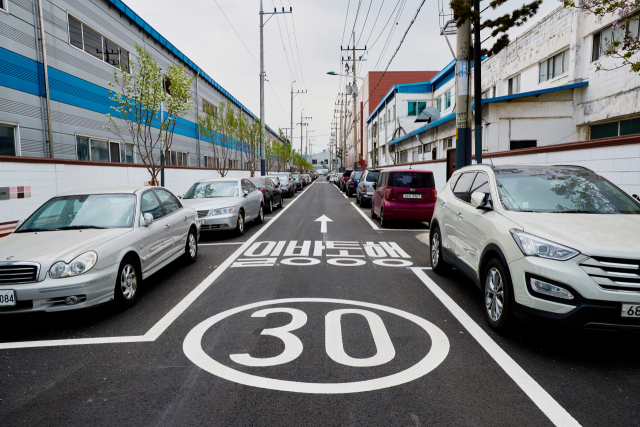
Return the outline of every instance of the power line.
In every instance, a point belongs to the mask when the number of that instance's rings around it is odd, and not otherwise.
[[[360,36],[358,38],[357,45],[360,45],[360,41],[365,29],[366,25],[373,1],[374,0],[370,0],[370,4],[368,9],[367,12]]]
[[[346,30],[346,25],[349,11],[350,5],[350,0],[348,2],[347,10],[345,18],[345,21],[343,29],[342,41],[341,44],[344,44],[344,37]]]
[[[396,25],[392,25],[388,36],[382,50],[379,58],[375,65],[374,69],[378,67],[378,65],[382,60],[389,46],[398,24],[401,16],[406,5],[406,0],[402,0],[402,3],[396,15]]]
[[[357,11],[356,14],[354,21],[352,32],[353,33],[355,32],[355,28],[359,14],[359,12],[361,5],[362,0],[359,0],[358,5]],[[355,44],[355,39],[354,42]]]
[[[297,36],[295,28],[295,24],[294,19],[292,14],[291,20],[292,18],[292,26],[294,34],[294,43],[296,47],[296,52],[298,60],[298,64],[300,72],[301,79],[304,86],[306,88],[307,86],[304,79],[304,75],[302,71],[302,67],[299,52],[297,40]],[[308,98],[307,99],[304,95],[302,96],[306,98],[308,111],[311,115],[311,107]]]
[[[214,0],[216,4],[231,27],[236,35],[243,45],[247,51],[254,60],[255,62],[259,64],[257,60],[253,55],[235,29],[231,22],[226,15],[218,3],[217,0]]]
[[[374,42],[370,47],[368,50],[369,51],[374,47],[378,40],[384,32],[386,28],[391,20],[395,11],[402,0],[398,0],[387,22],[378,36]],[[373,28],[372,31],[373,33]]]

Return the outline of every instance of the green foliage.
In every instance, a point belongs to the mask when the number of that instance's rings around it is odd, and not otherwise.
[[[510,43],[509,35],[507,33],[511,28],[521,26],[537,13],[539,8],[543,0],[535,0],[532,2],[524,5],[510,13],[505,14],[495,19],[488,19],[481,22],[481,18],[480,13],[472,9],[472,3],[467,0],[451,0],[451,7],[458,26],[462,25],[464,21],[469,20],[472,22],[473,26],[480,25],[480,29],[491,29],[491,37],[496,38],[493,46],[489,49],[481,49],[481,55],[492,56],[498,53]],[[507,0],[492,0],[487,7],[494,10],[508,1]]]
[[[136,59],[130,63],[130,73],[121,64],[121,70],[114,70],[114,82],[108,82],[112,89],[109,93],[111,101],[116,104],[110,108],[115,111],[114,115],[106,114],[109,125],[105,127],[123,140],[128,139],[125,134],[129,136],[134,144],[140,158],[150,173],[152,183],[157,184],[157,176],[164,164],[161,160],[162,148],[166,153],[171,147],[177,118],[185,116],[192,108],[191,89],[193,79],[187,75],[182,67],[171,65],[163,75],[152,55],[136,45]],[[152,125],[160,118],[160,105],[164,107],[159,129]],[[164,89],[163,78],[170,83],[168,94]]]

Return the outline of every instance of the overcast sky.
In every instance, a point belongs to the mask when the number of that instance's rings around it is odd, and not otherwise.
[[[313,152],[327,148],[336,97],[345,82],[342,78],[327,75],[328,70],[342,73],[340,46],[348,45],[359,4],[360,6],[355,27],[357,47],[368,49],[358,75],[363,76],[367,71],[384,70],[423,0],[264,0],[264,11],[293,7],[293,14],[276,15],[265,25],[265,68],[268,81],[265,87],[265,122],[274,129],[290,127],[291,83],[295,79],[294,90],[308,90],[308,95],[295,97],[293,110],[295,133],[294,145],[299,146],[301,108],[305,117],[311,117],[309,138],[314,140]],[[259,117],[259,0],[124,0],[130,7],[255,114]],[[388,70],[439,70],[452,60],[452,55],[439,31],[438,0],[427,0]],[[513,32],[515,36],[562,4],[556,0],[545,0],[537,16],[530,22]],[[510,0],[497,12],[506,13],[523,4],[523,0]]]

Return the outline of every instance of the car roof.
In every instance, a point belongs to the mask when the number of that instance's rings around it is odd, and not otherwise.
[[[379,171],[384,172],[406,172],[413,173],[417,172],[422,173],[433,173],[433,172],[429,170],[415,169],[404,168],[400,169],[382,169]]]
[[[242,177],[237,177],[233,178],[220,178],[202,179],[197,181],[196,183],[213,182],[225,182],[236,181],[236,182],[242,179],[245,179]]]
[[[154,188],[149,186],[139,185],[141,186],[123,186],[101,187],[75,190],[61,193],[57,196],[83,195],[100,194],[134,194],[140,190],[151,188]],[[162,187],[154,187],[157,188],[164,188]]]

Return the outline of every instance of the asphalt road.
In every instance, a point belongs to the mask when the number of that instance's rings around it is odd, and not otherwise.
[[[116,312],[109,306],[69,313],[0,316],[0,426],[34,425],[151,426],[333,426],[528,425],[640,426],[640,346],[636,335],[589,332],[566,332],[522,325],[506,336],[494,333],[484,324],[481,292],[456,271],[444,279],[430,272],[425,223],[405,223],[384,230],[351,200],[321,178],[268,217],[263,225],[249,225],[243,237],[221,234],[202,235],[197,263],[188,266],[177,261],[145,282],[138,305],[124,312]],[[315,221],[325,215],[331,222]]]

